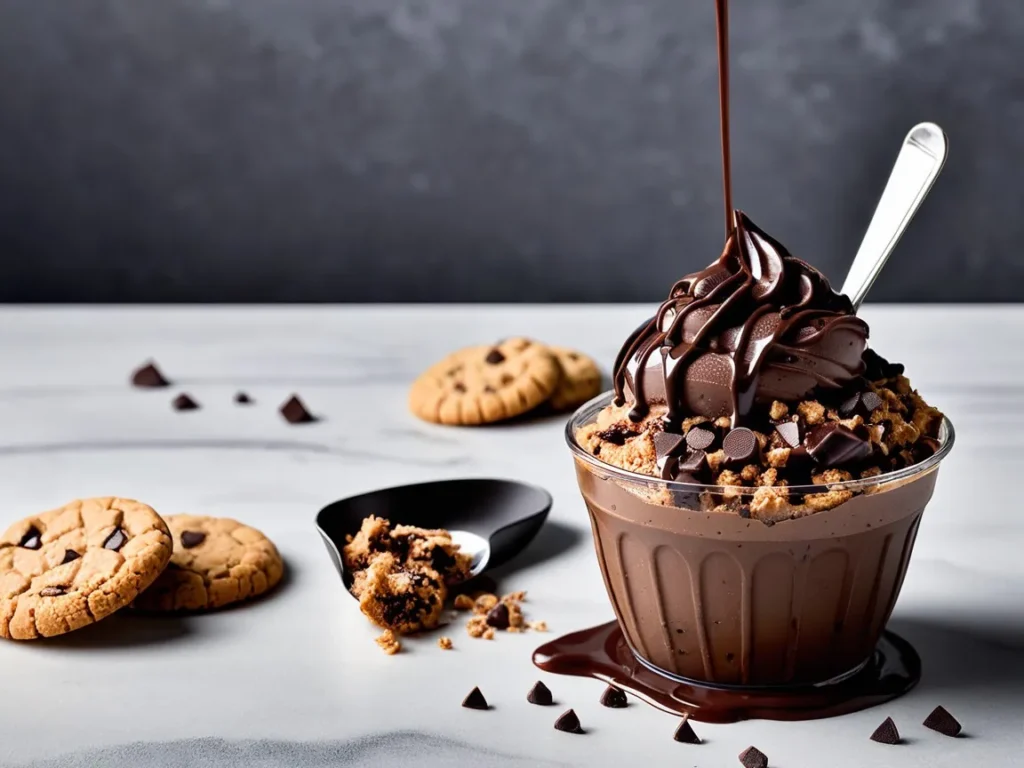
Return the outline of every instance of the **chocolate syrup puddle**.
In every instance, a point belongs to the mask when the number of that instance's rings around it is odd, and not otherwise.
[[[594,678],[612,684],[665,711],[708,723],[729,723],[752,719],[791,721],[808,720],[842,715],[873,707],[901,696],[911,690],[921,678],[921,664],[919,656],[910,644],[892,632],[885,631],[868,663],[858,672],[838,682],[816,686],[747,688],[733,687],[712,687],[680,682],[658,673],[641,663],[631,651],[617,622],[613,621],[564,636],[538,647],[533,656],[534,665],[550,673]]]

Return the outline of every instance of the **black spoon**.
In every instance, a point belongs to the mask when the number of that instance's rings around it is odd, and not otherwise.
[[[493,479],[458,479],[392,487],[339,500],[324,507],[316,517],[317,528],[347,589],[352,587],[353,576],[345,567],[341,554],[347,536],[358,531],[364,518],[373,515],[387,519],[393,524],[447,529],[462,551],[473,556],[470,578],[508,561],[524,549],[536,535],[545,521],[552,503],[551,495],[541,488],[513,481]]]

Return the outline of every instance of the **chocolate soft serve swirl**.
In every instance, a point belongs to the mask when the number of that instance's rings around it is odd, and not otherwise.
[[[667,405],[666,427],[677,430],[687,416],[730,417],[733,428],[742,425],[756,403],[770,404],[773,400],[796,401],[817,390],[839,390],[864,372],[862,357],[869,333],[867,324],[855,316],[850,299],[835,292],[820,272],[792,255],[778,242],[754,225],[741,211],[734,212],[734,226],[720,258],[710,266],[677,282],[654,316],[629,337],[616,358],[614,378],[616,405],[632,401],[631,420],[641,421],[654,403]]]

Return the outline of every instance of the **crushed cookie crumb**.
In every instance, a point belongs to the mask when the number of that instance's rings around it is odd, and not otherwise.
[[[475,603],[473,599],[467,595],[463,594],[458,594],[454,600],[454,605],[455,609],[460,611],[471,610],[474,608]]]
[[[439,648],[443,650],[450,650],[453,648],[453,644],[452,639],[446,636],[442,636],[438,638],[437,644]]]
[[[771,449],[766,455],[767,461],[770,467],[775,468],[782,468],[786,467],[793,449],[787,447]]]
[[[489,626],[483,633],[482,638],[488,640],[493,640],[495,636],[495,628]]]
[[[770,418],[777,421],[784,419],[788,416],[789,410],[787,405],[781,401],[775,400],[770,407],[769,414]]]
[[[797,411],[808,425],[816,425],[822,423],[825,418],[825,408],[818,401],[802,401],[797,406]]]
[[[758,477],[760,473],[760,468],[756,465],[751,464],[746,466],[741,470],[740,475],[741,479],[746,483],[753,483]]]
[[[391,655],[398,653],[401,649],[401,643],[396,634],[390,630],[385,630],[381,635],[376,638],[375,642],[386,654]]]
[[[548,626],[546,622],[541,620],[542,621],[535,621],[527,622],[526,624],[528,628],[534,631],[541,632],[548,632]]]
[[[485,593],[478,596],[475,601],[473,609],[474,613],[479,614],[487,614],[499,601],[499,599],[495,594]]]
[[[486,621],[486,616],[482,615],[476,615],[469,619],[466,626],[467,632],[472,638],[481,638],[489,628]]]
[[[516,591],[508,594],[501,598],[504,602],[525,602],[527,593],[524,591]]]

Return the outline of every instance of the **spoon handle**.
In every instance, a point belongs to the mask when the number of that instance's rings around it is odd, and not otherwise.
[[[850,298],[855,309],[860,305],[932,186],[945,162],[948,149],[948,140],[942,129],[933,123],[924,122],[917,125],[907,134],[886,185],[841,291]]]

